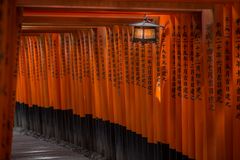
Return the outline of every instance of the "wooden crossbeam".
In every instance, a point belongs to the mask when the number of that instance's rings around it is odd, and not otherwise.
[[[139,1],[135,0],[126,1],[114,0],[100,0],[102,1],[96,0],[60,0],[40,0],[42,1],[36,0],[18,0],[17,5],[17,6],[21,7],[48,8],[62,8],[88,10],[108,10],[129,11],[150,11],[175,10],[207,9],[212,8],[213,3],[229,3],[234,0],[203,0],[199,1],[195,0],[164,0],[160,1],[152,0],[143,0]]]
[[[133,23],[142,20],[145,13],[149,16],[153,17],[158,16],[164,14],[169,14],[179,12],[200,12],[204,9],[212,9],[215,5],[212,3],[208,3],[204,0],[204,3],[198,3],[197,1],[181,0],[158,1],[150,0],[143,0],[139,1],[135,0],[126,1],[114,0],[87,0],[89,1],[83,0],[50,0],[52,1],[46,0],[18,0],[17,6],[24,8],[23,15],[23,30],[37,30],[35,29],[45,30],[49,25],[49,29],[52,30],[51,26],[56,26],[64,29],[77,28],[74,26],[102,26],[119,24],[121,25]],[[208,0],[208,2],[213,2],[216,0]],[[226,0],[218,0],[218,2],[223,2]]]

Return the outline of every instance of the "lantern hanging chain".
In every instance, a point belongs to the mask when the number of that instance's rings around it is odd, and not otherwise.
[[[147,13],[145,13],[144,18],[144,22],[147,23],[151,23],[153,21],[151,20],[147,17]]]
[[[149,19],[147,16],[147,13],[145,13],[144,18],[144,23],[153,23],[153,19]],[[165,29],[166,26],[162,25],[159,25],[159,27]]]

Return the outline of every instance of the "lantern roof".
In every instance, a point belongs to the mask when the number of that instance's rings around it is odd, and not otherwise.
[[[160,25],[158,25],[152,22],[152,19],[149,19],[145,14],[145,16],[142,22],[134,23],[129,25],[136,27],[151,27],[155,28],[160,27],[164,28],[164,26]]]
[[[152,21],[147,20],[144,20],[144,21],[136,23],[131,24],[131,26],[140,27],[158,27],[160,26],[156,24],[151,22]]]

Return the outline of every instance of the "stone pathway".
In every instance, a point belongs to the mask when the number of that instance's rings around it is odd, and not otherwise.
[[[13,136],[12,155],[12,160],[89,160],[89,159],[78,153],[72,151],[71,149],[47,142],[40,139],[35,138],[31,136],[24,135],[24,134],[18,131],[14,130]]]

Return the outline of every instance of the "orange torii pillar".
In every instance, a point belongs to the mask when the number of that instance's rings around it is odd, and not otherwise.
[[[0,13],[1,17],[0,22],[0,62],[0,160],[10,160],[11,151],[12,133],[13,124],[14,120],[13,116],[15,104],[16,85],[17,69],[17,58],[18,60],[17,51],[17,36],[18,38],[17,32],[19,28],[17,24],[16,9],[16,0],[1,0],[0,7]]]

